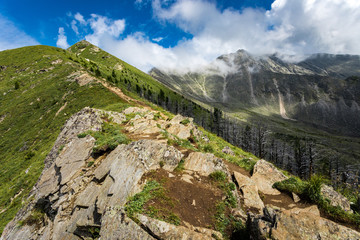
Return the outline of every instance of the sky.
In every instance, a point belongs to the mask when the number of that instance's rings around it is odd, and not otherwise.
[[[301,57],[315,53],[360,54],[360,0],[193,0],[139,0],[127,1],[121,0],[83,1],[71,0],[56,1],[34,0],[0,0],[0,51],[24,46],[41,44],[66,48],[84,39],[98,46],[108,52],[146,72],[152,68],[194,70],[211,62],[221,55],[244,49],[254,55],[272,54],[277,53],[285,57],[291,55]]]

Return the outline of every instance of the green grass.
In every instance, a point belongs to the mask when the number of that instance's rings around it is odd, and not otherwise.
[[[183,159],[181,159],[178,165],[174,170],[174,171],[179,172],[183,171],[185,168],[184,166],[185,162]]]
[[[37,180],[43,168],[43,162],[53,145],[65,121],[73,114],[87,106],[107,110],[120,111],[129,105],[99,84],[92,84],[81,87],[75,82],[69,80],[68,76],[72,73],[82,69],[81,65],[70,60],[67,52],[58,48],[43,46],[34,46],[0,52],[0,64],[8,67],[0,72],[0,116],[6,116],[0,124],[0,211],[4,210],[0,215],[0,234],[8,222],[12,219],[22,205],[22,199],[26,197]],[[59,59],[63,60],[62,64],[53,65],[52,62]],[[56,116],[56,112],[67,102],[67,106]],[[17,193],[21,193],[12,202],[11,200]],[[18,82],[18,88],[13,87]]]
[[[136,221],[136,214],[145,214],[149,216],[175,225],[179,225],[181,221],[179,217],[168,209],[174,206],[173,201],[167,196],[165,190],[161,184],[154,180],[150,180],[152,181],[147,182],[142,191],[139,193],[129,198],[129,199],[125,206],[125,210],[128,216]],[[145,208],[145,204],[151,200],[155,201],[159,201],[165,206],[161,208],[157,208],[153,206],[149,206],[148,208]]]
[[[293,192],[299,195],[301,199],[317,204],[321,212],[328,216],[332,220],[343,223],[351,224],[357,227],[358,231],[360,228],[360,214],[355,212],[356,213],[351,213],[341,209],[339,206],[331,206],[329,201],[321,195],[321,185],[328,182],[326,179],[319,175],[314,175],[308,181],[304,181],[296,177],[292,177],[280,182],[276,182],[273,186],[279,190],[284,191],[289,193]]]
[[[211,179],[219,182],[225,181],[227,178],[226,174],[222,171],[215,171],[213,172],[208,176],[211,178]]]
[[[224,140],[223,138],[219,137],[212,133],[200,127],[198,127],[200,131],[209,138],[209,142],[205,142],[202,140],[198,141],[199,150],[203,152],[207,152],[212,153],[216,156],[220,158],[224,159],[241,167],[251,172],[258,159],[255,155],[245,151],[238,147],[236,147],[229,143]],[[222,149],[227,146],[231,148],[230,149],[234,152],[235,156],[223,153]]]
[[[190,120],[187,118],[185,119],[181,121],[180,120],[180,124],[182,124],[186,126],[186,125],[190,123]]]
[[[103,152],[110,151],[114,149],[120,144],[127,144],[131,141],[127,137],[122,131],[122,127],[121,126],[117,124],[104,122],[101,131],[88,131],[84,133],[82,133],[77,136],[80,138],[87,136],[85,135],[90,135],[94,137],[96,140],[95,145],[93,149],[93,153],[97,154]]]
[[[237,207],[237,200],[232,191],[236,190],[235,184],[231,182],[228,182],[226,174],[222,171],[215,171],[209,175],[210,179],[215,183],[217,187],[221,189],[225,194],[225,200],[219,201],[216,205],[216,213],[214,216],[214,222],[215,230],[220,231],[225,239],[231,238],[229,237],[236,232],[244,231],[245,227],[240,220],[236,220],[231,214],[231,209]]]

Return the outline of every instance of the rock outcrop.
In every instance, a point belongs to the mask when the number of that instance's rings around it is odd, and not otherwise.
[[[207,176],[213,172],[218,171],[222,171],[227,174],[230,178],[230,174],[226,166],[221,159],[220,159],[209,153],[193,152],[189,154],[189,155],[186,159],[184,164],[184,168],[191,171],[195,171],[204,176]]]
[[[350,201],[342,195],[334,190],[333,187],[323,184],[321,188],[321,193],[323,197],[330,200],[330,205],[334,206],[338,206],[342,209],[346,211],[352,211],[350,205]]]
[[[173,146],[169,146],[163,133],[167,131],[167,137],[173,139],[185,139],[203,136],[190,119],[177,115],[171,120],[164,120],[158,113],[137,107],[131,107],[120,113],[103,111],[89,108],[85,108],[70,118],[64,126],[51,151],[45,160],[45,168],[28,199],[28,203],[5,228],[0,240],[21,239],[96,239],[173,239],[221,239],[222,235],[217,231],[189,224],[192,216],[178,226],[141,214],[134,215],[132,219],[127,216],[124,207],[129,198],[142,190],[147,180],[145,176],[153,174],[152,170],[162,169],[158,171],[177,181],[181,186],[188,185],[187,191],[196,185],[200,189],[212,189],[214,185],[207,185],[206,180],[210,183],[215,180],[208,177],[212,172],[221,171],[225,173],[228,181],[237,183],[238,189],[229,190],[239,206],[230,209],[233,218],[247,222],[252,239],[348,239],[360,239],[360,233],[321,217],[316,206],[304,208],[294,202],[285,209],[266,204],[260,197],[260,192],[266,197],[282,194],[271,186],[275,183],[288,178],[271,164],[263,160],[258,161],[254,167],[253,175],[249,177],[232,169],[233,177],[224,161],[213,154],[189,151],[187,156]],[[81,138],[79,134],[89,130],[98,131],[102,129],[103,123],[110,121],[115,124],[122,124],[126,130],[136,140],[126,145],[122,143],[113,150],[95,158],[93,151],[96,139],[89,135]],[[332,204],[341,206],[344,210],[349,210],[349,203],[331,188],[323,185],[322,192],[323,196],[330,199]],[[198,207],[202,199],[191,196],[192,206]],[[181,173],[173,172],[182,159],[184,169]],[[224,200],[227,196],[209,195]],[[225,149],[227,154],[232,154],[230,149]],[[206,179],[202,184],[201,178]]]
[[[138,218],[141,224],[151,231],[155,235],[161,239],[176,239],[189,240],[193,239],[202,240],[213,239],[213,236],[215,236],[219,239],[223,238],[222,237],[221,233],[209,229],[195,228],[192,230],[189,228],[181,226],[175,226],[171,224],[142,215],[139,215]]]
[[[127,145],[119,145],[111,152],[95,159],[92,155],[92,150],[95,144],[95,139],[89,135],[79,139],[78,134],[90,130],[97,131],[101,130],[103,121],[111,121],[115,123],[121,123],[126,120],[126,114],[139,114],[131,121],[135,124],[128,124],[127,128],[135,133],[140,129],[142,135],[149,133],[140,128],[130,129],[130,127],[136,127],[147,121],[152,123],[146,127],[156,128],[156,134],[162,130],[156,124],[166,125],[167,121],[160,119],[158,121],[154,120],[154,113],[140,108],[128,108],[123,113],[107,112],[89,108],[85,108],[67,121],[45,161],[46,166],[31,194],[30,201],[5,228],[1,239],[92,239],[99,235],[103,239],[157,239],[168,236],[174,239],[212,239],[211,235],[216,234],[221,237],[219,233],[208,229],[191,226],[177,226],[143,216],[142,220],[147,219],[146,223],[136,223],[125,215],[123,207],[129,197],[141,191],[143,186],[140,180],[145,173],[161,168],[171,173],[178,165],[183,156],[179,150],[161,141],[150,139],[144,139],[133,142]],[[224,163],[211,154],[202,154],[196,159],[201,159],[202,164],[212,163],[203,172],[197,168],[191,169],[195,172],[203,173],[207,175],[218,169],[226,171]],[[178,137],[190,137],[181,133],[197,130],[190,121],[185,129],[174,133]],[[156,231],[156,226],[165,226],[168,231]],[[179,121],[180,117],[171,124],[184,126]]]
[[[248,177],[241,174],[242,173],[234,172],[234,176],[240,190],[244,203],[244,207],[247,209],[255,211],[259,213],[261,212],[264,207],[264,204],[260,197],[258,192],[258,188],[253,180],[252,180]]]
[[[253,174],[251,178],[256,184],[259,190],[260,191],[265,194],[272,195],[278,195],[281,193],[280,192],[272,187],[275,182],[282,181],[288,178],[281,172],[272,164],[264,160],[259,160],[255,165],[253,170]]]
[[[288,240],[297,239],[346,239],[351,240],[360,239],[360,233],[321,217],[319,211],[315,205],[304,209],[296,208],[288,210],[272,208],[271,206],[267,206],[263,211],[263,215],[253,216],[249,216],[248,224],[249,224],[252,239],[290,239]]]

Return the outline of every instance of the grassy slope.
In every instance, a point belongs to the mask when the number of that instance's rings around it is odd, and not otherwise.
[[[5,70],[0,70],[0,119],[5,116],[0,126],[0,234],[8,221],[12,219],[21,206],[23,200],[37,180],[42,170],[44,160],[60,131],[61,127],[71,115],[86,106],[101,108],[108,110],[119,110],[127,105],[115,95],[99,84],[86,85],[81,87],[75,82],[68,81],[69,75],[81,69],[81,65],[69,59],[72,54],[58,48],[43,46],[34,46],[0,52],[0,66],[6,66]],[[62,64],[52,64],[53,60],[62,59]],[[66,103],[66,107],[55,117],[56,112]]]

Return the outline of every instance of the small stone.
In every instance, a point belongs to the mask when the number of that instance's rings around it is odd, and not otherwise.
[[[296,194],[294,193],[292,193],[292,197],[295,203],[297,203],[301,201],[300,197]]]
[[[182,179],[184,181],[192,184],[192,181],[190,181],[194,178],[193,177],[187,174],[183,174],[181,177],[181,181]]]

